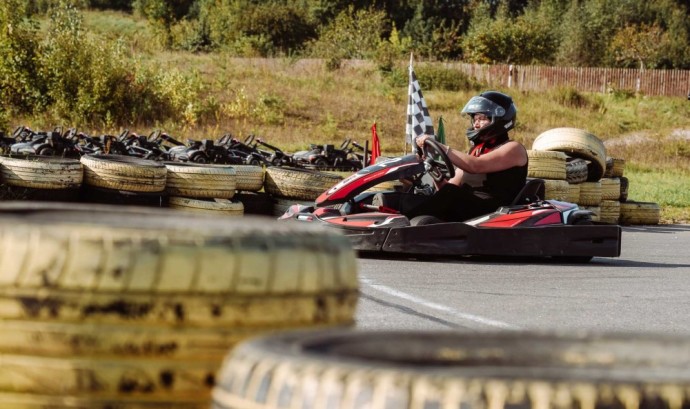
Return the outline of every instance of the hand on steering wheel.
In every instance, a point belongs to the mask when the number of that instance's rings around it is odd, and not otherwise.
[[[439,182],[453,178],[455,175],[455,168],[445,151],[436,140],[429,138],[424,141],[423,153],[424,153],[426,167],[430,176],[431,176],[434,181]]]

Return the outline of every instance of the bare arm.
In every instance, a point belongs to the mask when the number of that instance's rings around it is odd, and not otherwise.
[[[453,164],[464,171],[470,173],[491,173],[507,169],[512,167],[525,165],[528,159],[526,150],[523,145],[515,141],[511,141],[484,155],[477,157],[469,155],[461,151],[450,148],[447,145],[439,144],[444,151],[448,152],[448,155]],[[425,135],[418,138],[418,144],[423,146],[424,141],[430,137]]]

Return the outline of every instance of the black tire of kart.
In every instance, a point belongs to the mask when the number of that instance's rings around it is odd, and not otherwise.
[[[180,196],[199,199],[208,198],[230,199],[234,196],[236,188],[236,171],[234,167],[226,165],[209,165],[185,163],[166,162],[165,166],[167,170],[165,193],[171,196]]]
[[[334,174],[304,169],[293,169],[274,167],[266,168],[265,185],[265,191],[277,198],[293,199],[305,201],[312,201],[343,179],[342,177]]]
[[[69,190],[78,189],[83,181],[83,167],[79,160],[66,158],[35,156],[0,156],[0,177],[3,184],[19,187],[49,190]]]
[[[233,165],[236,172],[236,191],[259,192],[264,186],[265,171],[263,167],[251,165]]]
[[[553,151],[548,151],[528,150],[528,177],[556,180],[566,180],[566,163],[567,155],[561,152]]]
[[[580,158],[588,161],[588,181],[597,181],[603,176],[606,165],[606,150],[602,141],[594,135],[582,129],[565,127],[567,128],[556,128],[548,130],[539,135],[534,141],[532,146],[532,150],[558,151],[566,153],[570,157]]]
[[[173,209],[226,216],[244,216],[244,206],[240,201],[225,199],[201,199],[173,196],[168,198],[168,207]]]
[[[569,183],[574,184],[581,183],[587,181],[588,175],[588,164],[585,160],[578,158],[569,158],[566,162],[566,179]]]
[[[571,192],[570,185],[567,181],[563,180],[544,179],[544,199],[548,200],[567,201],[568,198]]]
[[[289,207],[295,205],[314,206],[314,201],[290,199],[275,197],[273,200],[272,216],[279,217],[285,214]]]
[[[660,222],[661,211],[660,207],[657,203],[651,202],[625,201],[627,202],[621,202],[620,209],[620,224],[625,225],[658,225]]]
[[[162,163],[151,160],[120,155],[100,155],[85,155],[80,159],[84,167],[84,184],[90,186],[115,190],[135,192],[163,192],[166,184],[167,169]]]
[[[591,219],[592,222],[599,222],[600,220],[601,210],[601,206],[599,205],[594,206],[590,205],[580,205],[579,207],[584,210],[588,210],[588,211],[592,212]]]
[[[0,320],[6,325],[25,321],[84,325],[84,334],[112,326],[121,328],[113,332],[137,334],[130,341],[131,355],[115,357],[111,354],[49,356],[49,351],[20,354],[17,350],[21,345],[1,351],[0,391],[34,394],[89,397],[113,396],[126,398],[138,395],[169,401],[178,398],[208,404],[220,357],[205,360],[198,356],[187,359],[175,360],[138,353],[136,337],[160,327],[189,330],[192,336],[214,330],[224,333],[237,329],[280,329],[316,326],[352,325],[358,290],[355,255],[347,238],[330,230],[303,223],[266,223],[265,219],[240,219],[209,216],[183,216],[165,208],[157,212],[148,209],[76,204],[44,204],[0,203],[0,290]],[[147,343],[151,349],[166,346]]]
[[[276,334],[242,343],[230,353],[223,364],[213,395],[213,409],[319,408],[330,407],[326,402],[339,402],[333,407],[378,409],[389,408],[589,408],[611,409],[623,407],[650,409],[661,407],[686,407],[690,404],[688,396],[688,339],[683,337],[620,334],[604,335],[578,333],[573,335],[520,332],[492,332],[318,331]]]
[[[273,206],[274,204],[273,199],[267,192],[240,192],[235,195],[234,199],[243,203],[245,214],[271,216],[273,215]]]

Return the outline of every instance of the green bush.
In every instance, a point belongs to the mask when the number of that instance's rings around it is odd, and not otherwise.
[[[467,91],[480,89],[481,85],[477,81],[460,71],[452,68],[437,65],[425,64],[419,64],[414,67],[416,77],[423,91],[430,90],[459,91]],[[386,75],[387,83],[393,87],[403,87],[409,84],[409,72],[408,68],[402,69],[396,68]]]

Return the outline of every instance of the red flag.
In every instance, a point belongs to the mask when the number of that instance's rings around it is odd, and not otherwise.
[[[376,123],[374,123],[371,129],[372,131],[372,150],[370,159],[369,163],[374,164],[376,160],[380,155],[381,157],[380,144],[379,137],[378,137],[376,129]]]

